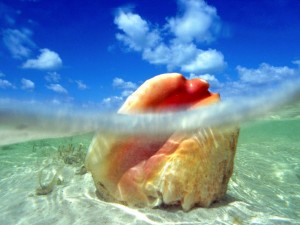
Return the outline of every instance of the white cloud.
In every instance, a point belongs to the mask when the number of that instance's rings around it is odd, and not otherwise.
[[[152,64],[158,64],[165,65],[172,64],[173,66],[173,63],[170,63],[170,61],[173,57],[172,56],[172,52],[169,46],[168,46],[163,43],[161,43],[154,48],[150,48],[144,49],[143,53],[142,54],[143,59],[144,59]]]
[[[75,80],[75,81],[77,85],[79,90],[83,90],[87,89],[87,85],[85,84],[80,80]]]
[[[299,66],[300,68],[300,60],[294,60],[292,63]]]
[[[209,84],[211,88],[218,89],[222,88],[225,85],[221,83],[214,75],[210,74],[205,74],[197,75],[193,73],[192,72],[188,78],[189,79],[200,78],[206,80]]]
[[[173,43],[168,46],[163,43],[152,49],[146,49],[143,53],[143,58],[153,64],[158,64],[167,65],[168,69],[171,70],[177,67],[181,67],[185,64],[190,62],[190,61],[194,59],[197,54],[198,49],[197,48],[194,44]]]
[[[204,75],[199,75],[199,78],[201,78],[207,81],[212,81],[210,82],[218,81],[216,77],[214,75],[208,74],[202,74]]]
[[[48,72],[46,76],[44,77],[47,82],[54,83],[58,83],[61,78],[60,74],[59,74],[56,72]]]
[[[120,10],[118,15],[115,18],[115,23],[122,32],[117,34],[117,39],[132,50],[142,53],[142,58],[152,64],[162,65],[166,65],[169,70],[179,69],[184,72],[199,73],[203,73],[218,72],[223,69],[226,65],[223,54],[214,49],[204,50],[197,47],[196,42],[203,41],[211,41],[216,37],[217,29],[221,24],[214,8],[208,5],[203,1],[188,0],[179,2],[183,9],[183,16],[169,19],[167,24],[161,29],[157,26],[153,28],[150,23],[137,14],[130,12]],[[174,36],[168,42],[163,36]],[[196,20],[201,19],[200,22]]]
[[[121,78],[116,77],[116,78],[113,79],[113,84],[112,82],[113,87],[116,87],[122,89],[133,89],[137,88],[137,85],[134,83],[129,81],[125,81]]]
[[[194,59],[193,61],[182,66],[182,71],[189,72],[201,73],[213,71],[220,71],[224,68],[226,64],[224,61],[224,57],[222,53],[215,50],[211,50],[201,51],[203,50],[198,50],[197,55]]]
[[[0,88],[2,89],[6,89],[13,88],[14,90],[15,87],[12,83],[7,80],[3,79],[0,79]]]
[[[171,32],[175,34],[176,38],[183,42],[190,42],[194,41],[205,42],[209,42],[213,41],[219,32],[221,27],[220,20],[214,7],[207,5],[206,1],[200,0],[178,0],[180,8],[181,7],[184,14],[173,18],[169,18],[167,26],[170,28]]]
[[[154,30],[152,31],[151,32],[148,23],[144,20],[138,15],[130,12],[126,13],[124,11],[120,10],[119,10],[118,14],[115,18],[114,22],[118,27],[118,28],[124,32],[124,34],[118,33],[116,36],[117,39],[123,42],[131,48],[137,51],[141,51],[142,49],[151,47],[155,45],[160,39],[158,32]]]
[[[33,81],[32,83],[32,81],[28,79],[22,78],[21,81],[21,88],[25,90],[26,89],[27,89],[31,90],[35,88],[35,85]]]
[[[111,96],[113,97],[104,98],[102,102],[102,103],[109,104],[112,102],[118,102],[123,100],[123,98],[118,96]]]
[[[30,30],[26,29],[19,30],[17,29],[7,29],[3,31],[3,35],[2,39],[4,44],[9,51],[13,57],[19,59],[29,57],[31,53],[31,49],[35,47],[35,43],[31,40],[32,33]]]
[[[166,65],[169,70],[173,70],[179,67],[183,72],[198,73],[218,72],[222,70],[226,65],[223,54],[220,52],[212,49],[204,50],[198,49],[196,45],[191,43],[190,44],[180,43],[174,43],[169,46],[162,44],[152,49],[146,49],[143,53],[143,58],[153,64],[157,64]]]
[[[258,84],[269,83],[275,81],[279,81],[283,79],[288,78],[295,75],[296,73],[295,69],[290,68],[286,66],[280,67],[278,67],[272,66],[266,63],[262,63],[257,69],[249,69],[241,66],[237,66],[237,70],[240,76],[240,80],[243,82],[247,83]]]
[[[55,52],[45,48],[40,50],[41,54],[35,59],[30,59],[26,61],[23,65],[23,68],[38,69],[55,69],[61,66],[62,65],[62,61],[59,55]]]
[[[122,90],[121,96],[123,97],[127,97],[133,93],[135,91],[131,90],[124,90],[123,92]]]
[[[222,84],[222,88],[219,90],[222,96],[234,96],[244,94],[250,94],[252,95],[260,93],[262,89],[269,88],[274,88],[277,84],[286,80],[291,80],[297,77],[299,77],[300,73],[299,67],[277,66],[270,65],[266,63],[262,63],[256,68],[248,68],[241,66],[237,66],[237,71],[239,75],[239,79],[234,81],[228,80]]]
[[[113,109],[112,108],[116,109],[119,108],[126,98],[134,92],[134,91],[138,86],[138,85],[134,83],[129,81],[124,81],[122,78],[116,77],[113,79],[112,86],[121,90],[121,92],[119,96],[111,96],[106,98],[102,100],[102,106]]]
[[[119,108],[124,101],[123,97],[117,96],[110,96],[112,97],[105,98],[102,100],[101,105],[105,107],[106,108],[111,109],[115,109]]]
[[[11,88],[15,89],[16,87],[9,81],[5,79],[0,79],[0,87],[2,89],[7,89]],[[0,71],[0,78],[2,77],[2,78],[6,76],[5,74]]]
[[[46,86],[48,89],[58,93],[65,94],[67,94],[68,93],[66,89],[59,84],[51,84]]]

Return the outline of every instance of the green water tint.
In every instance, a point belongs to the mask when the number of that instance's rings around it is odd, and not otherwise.
[[[82,155],[77,152],[79,148],[86,150],[93,136],[93,133],[65,138],[45,139],[0,147],[0,174],[1,178],[0,185],[0,199],[2,203],[1,210],[5,216],[0,219],[0,224],[32,223],[81,224],[96,224],[100,221],[104,221],[108,224],[241,224],[293,224],[300,223],[300,120],[295,118],[293,119],[284,119],[255,121],[242,125],[237,150],[234,173],[229,184],[227,194],[223,200],[214,204],[208,209],[196,208],[187,213],[183,212],[179,207],[151,209],[135,209],[117,204],[106,203],[98,199],[95,193],[95,187],[89,173],[78,174],[82,161]],[[45,195],[36,195],[35,191],[40,186],[38,177],[42,168],[42,185],[54,184],[51,191]],[[61,184],[51,183],[55,177],[56,172]],[[75,155],[79,158],[74,160]]]
[[[62,182],[59,178],[59,176],[63,168],[63,166],[59,167],[55,173],[53,177],[49,183],[45,184],[42,183],[43,172],[47,167],[47,166],[40,170],[40,171],[38,175],[39,187],[36,188],[36,195],[46,195],[52,192],[56,184],[60,184]]]
[[[46,195],[52,192],[57,184],[61,184],[65,181],[62,180],[62,172],[65,167],[69,165],[77,169],[74,175],[82,175],[87,172],[84,167],[84,162],[87,149],[93,135],[94,134],[88,134],[65,138],[39,140],[4,146],[0,147],[0,158],[2,155],[2,162],[1,169],[8,169],[11,167],[15,168],[33,164],[38,171],[36,172],[37,182],[37,186],[35,190],[35,195]],[[77,143],[78,139],[82,142]]]
[[[87,172],[84,166],[84,162],[86,153],[87,152],[87,148],[81,143],[76,146],[74,144],[70,143],[67,145],[59,145],[57,151],[51,152],[52,157],[58,162],[61,161],[53,176],[47,184],[46,182],[46,184],[42,182],[43,178],[43,173],[51,164],[46,165],[46,166],[39,171],[38,176],[38,182],[39,186],[36,189],[36,194],[39,195],[46,195],[52,192],[57,183],[61,185],[62,181],[59,177],[65,165],[73,165],[77,167],[78,167],[78,172],[76,174],[82,175]],[[37,144],[36,146],[36,143],[33,147],[33,151],[39,151],[35,149],[37,148],[42,148]]]
[[[293,218],[300,223],[300,147],[299,143],[300,139],[300,119],[264,121],[250,123],[241,130],[235,165],[235,172],[230,184],[229,189],[237,198],[250,204],[258,208],[257,210],[261,209],[272,212],[280,217]]]

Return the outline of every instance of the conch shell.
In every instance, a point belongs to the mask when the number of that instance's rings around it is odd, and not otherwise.
[[[213,202],[222,198],[226,193],[228,182],[232,174],[239,129],[235,127],[229,129],[207,128],[201,128],[191,133],[177,132],[163,136],[148,136],[144,134],[139,135],[97,134],[90,145],[86,160],[86,168],[91,172],[99,195],[106,200],[122,203],[130,206],[147,207],[153,207],[161,205],[181,205],[185,212],[196,205],[204,207],[208,207]],[[148,111],[159,113],[163,111],[181,109],[189,110],[197,107],[218,102],[220,98],[218,94],[208,92],[209,85],[206,81],[199,79],[186,80],[181,74],[172,73],[157,76],[147,81],[136,90],[126,101],[120,109],[118,113],[140,113]]]

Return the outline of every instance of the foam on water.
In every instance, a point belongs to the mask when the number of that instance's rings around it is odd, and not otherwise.
[[[221,103],[188,111],[181,111],[174,113],[146,114],[126,115],[93,111],[59,108],[51,109],[41,105],[36,104],[35,107],[29,107],[25,105],[8,103],[0,105],[0,133],[2,137],[0,141],[0,145],[36,138],[65,136],[92,131],[124,133],[145,133],[149,135],[159,135],[163,133],[170,133],[181,130],[191,131],[204,127],[218,126],[222,127],[243,122],[261,116],[275,112],[287,105],[300,101],[300,79],[297,80],[291,80],[279,85],[270,86],[270,88],[251,93],[247,95],[226,100]]]

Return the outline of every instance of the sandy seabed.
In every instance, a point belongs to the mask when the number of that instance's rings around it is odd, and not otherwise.
[[[0,209],[1,213],[0,224],[118,224],[233,224],[300,224],[300,124],[300,120],[272,121],[257,122],[253,124],[242,127],[235,162],[234,174],[229,184],[227,195],[221,202],[214,203],[210,208],[195,208],[188,212],[184,212],[178,207],[149,209],[130,208],[117,204],[104,202],[97,198],[93,181],[89,173],[77,174],[82,161],[75,162],[66,160],[65,155],[59,154],[62,145],[66,148],[71,144],[76,147],[80,145],[87,148],[92,138],[92,134],[63,138],[46,139],[35,141],[29,141],[0,147]],[[58,177],[60,182],[54,186],[52,192],[46,195],[36,195],[36,190],[39,186],[39,176],[43,184],[49,184],[58,169],[62,168]]]

